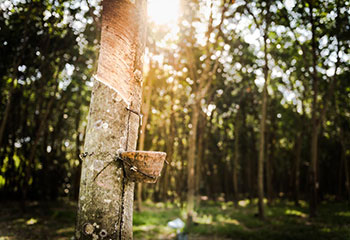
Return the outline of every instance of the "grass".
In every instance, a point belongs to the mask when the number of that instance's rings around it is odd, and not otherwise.
[[[276,201],[272,207],[266,207],[266,220],[262,221],[254,216],[257,212],[256,205],[245,201],[240,202],[240,208],[235,208],[232,203],[206,201],[197,209],[193,226],[183,230],[188,234],[188,239],[199,239],[204,240],[215,239],[256,240],[264,239],[275,240],[279,239],[288,240],[321,240],[325,239],[338,240],[350,240],[350,210],[346,203],[338,202],[325,202],[320,204],[317,217],[312,219],[308,218],[308,209],[306,203],[301,204],[301,207],[296,207],[289,201]],[[76,208],[74,203],[68,202],[64,203],[34,203],[30,206],[25,214],[20,214],[15,203],[2,204],[0,211],[0,240],[43,239],[57,240],[70,239],[74,233],[75,214]],[[134,212],[134,239],[138,240],[145,239],[175,239],[176,231],[166,226],[169,221],[179,218],[185,221],[185,210],[177,205],[159,203],[145,202],[142,212]]]
[[[308,216],[308,208],[306,203],[302,203],[300,207],[295,207],[291,202],[285,201],[277,201],[272,207],[266,207],[266,221],[261,221],[256,216],[257,210],[255,205],[243,204],[236,209],[231,202],[227,203],[204,202],[197,210],[193,226],[184,230],[189,234],[189,239],[214,239],[263,240],[267,239],[272,240],[302,240],[306,239],[311,240],[321,240],[325,239],[340,240],[350,240],[350,210],[345,203],[322,203],[319,207],[319,216],[311,220]],[[150,204],[148,204],[143,212],[134,214],[134,228],[138,229],[135,233],[135,239],[168,239],[164,237],[175,231],[166,227],[167,222],[179,217],[185,220],[185,214],[183,210],[174,206],[167,209]]]

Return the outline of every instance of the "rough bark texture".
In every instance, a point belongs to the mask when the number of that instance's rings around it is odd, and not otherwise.
[[[136,112],[140,111],[141,100],[142,56],[144,48],[145,34],[146,1],[142,0],[135,1],[123,0],[103,0],[101,46],[96,79],[93,90],[85,141],[83,159],[76,231],[76,239],[82,240],[89,239],[132,239],[132,223],[134,183],[126,179],[121,162],[116,161],[116,150],[135,150],[137,139],[139,123],[139,116],[128,110],[127,107]]]

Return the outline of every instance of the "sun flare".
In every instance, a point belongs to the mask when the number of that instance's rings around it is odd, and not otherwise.
[[[180,0],[149,0],[148,5],[148,15],[149,19],[159,25],[170,25],[175,24],[179,16],[180,8]]]

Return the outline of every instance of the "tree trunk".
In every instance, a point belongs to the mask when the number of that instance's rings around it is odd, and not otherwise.
[[[295,140],[295,153],[294,180],[294,201],[296,206],[299,206],[300,190],[300,167],[301,159],[302,141],[302,136],[301,132],[299,132]]]
[[[312,74],[313,82],[313,92],[312,113],[312,117],[311,121],[312,129],[311,135],[310,154],[310,163],[309,174],[310,196],[309,201],[310,213],[310,217],[314,217],[316,215],[317,201],[317,168],[318,162],[317,164],[318,155],[317,157],[318,146],[319,120],[317,114],[317,108],[318,86],[318,79],[316,65],[317,67],[317,60],[316,51],[317,49],[315,35],[315,25],[313,15],[313,6],[310,2],[310,20],[312,28],[312,48],[313,70]]]
[[[197,133],[198,133],[197,153],[197,157],[195,167],[195,174],[196,172],[195,181],[195,196],[196,200],[195,203],[197,207],[200,204],[201,200],[200,188],[203,169],[204,161],[203,162],[205,147],[204,149],[205,130],[206,120],[206,115],[200,113],[198,127]]]
[[[146,90],[146,94],[145,99],[146,99],[144,107],[142,109],[143,119],[141,127],[139,143],[139,150],[144,150],[144,146],[146,133],[146,129],[148,122],[150,105],[151,99],[152,87],[151,78],[150,78],[148,79],[147,80],[147,84],[145,88]],[[137,184],[137,203],[136,210],[140,212],[142,209],[142,189],[143,187],[141,182],[140,182],[138,183]],[[149,64],[152,65],[152,64],[153,63]]]
[[[349,140],[348,141],[348,137],[345,133],[344,135],[345,131],[341,126],[340,130],[340,134],[339,132],[340,138],[341,148],[342,150],[341,155],[342,161],[344,165],[345,183],[346,198],[348,202],[349,207],[350,205],[350,181],[349,156],[347,152]]]
[[[5,128],[10,111],[11,107],[11,103],[12,95],[14,90],[11,90],[9,94],[8,99],[5,110],[1,123],[0,128],[0,147],[2,147],[2,140],[4,135],[5,129]]]
[[[311,161],[309,177],[310,177],[310,217],[315,217],[316,215],[317,201],[317,187],[318,189],[317,182],[317,165],[318,137],[318,128],[317,123],[316,124],[313,120],[312,129],[311,150]]]
[[[78,166],[72,165],[74,166],[73,169],[72,190],[72,194],[71,196],[73,200],[77,200],[79,197],[79,183],[81,175],[81,168],[82,162],[79,156],[80,155],[81,145],[80,134],[79,130],[81,119],[81,111],[79,108],[79,106],[77,106],[78,110],[77,115],[75,121],[75,126],[77,135],[75,140],[76,144],[75,148],[76,152],[76,158],[77,158],[79,162]]]
[[[54,93],[51,97],[46,107],[46,109],[44,113],[39,122],[39,126],[36,132],[35,138],[32,145],[30,149],[30,154],[26,165],[25,166],[24,173],[25,171],[24,182],[22,188],[22,207],[24,211],[25,206],[25,202],[27,199],[27,195],[29,190],[30,184],[30,178],[33,177],[33,173],[32,168],[35,167],[35,157],[38,145],[41,137],[44,132],[47,125],[47,120],[51,112],[55,98],[56,91],[58,87],[58,82],[55,88]]]
[[[266,147],[268,154],[266,158],[266,189],[267,193],[268,205],[272,205],[273,204],[274,194],[273,184],[274,166],[275,148],[276,144],[276,136],[275,132],[277,128],[276,119],[276,112],[273,110],[271,113],[271,125],[267,134],[267,139]]]
[[[146,1],[142,0],[131,1],[127,0],[116,1],[112,0],[103,0],[101,44],[96,80],[94,84],[84,147],[84,156],[82,168],[76,231],[77,240],[98,239],[112,239],[124,240],[133,238],[132,226],[134,183],[128,180],[125,175],[122,163],[116,160],[116,150],[135,150],[137,141],[139,122],[139,116],[133,112],[140,112],[141,101],[142,57],[145,43],[146,29],[144,25],[146,21]]]
[[[342,199],[343,187],[343,178],[344,180],[343,172],[345,168],[345,156],[343,154],[343,150],[341,150],[341,154],[339,164],[339,166],[337,170],[338,172],[338,179],[337,186],[336,199],[340,200]],[[341,147],[342,148],[343,148],[342,144]]]
[[[164,180],[162,187],[163,187],[162,192],[162,197],[163,201],[167,201],[168,195],[169,186],[171,181],[170,182],[171,172],[171,166],[169,165],[172,162],[174,151],[175,133],[176,135],[174,124],[175,126],[175,116],[173,108],[173,102],[171,105],[171,109],[169,131],[169,137],[167,145],[166,144],[167,150],[167,160],[169,164],[167,164],[165,166],[163,171],[164,175],[163,182]],[[172,98],[173,100],[173,95]]]
[[[193,221],[194,207],[194,203],[195,181],[195,177],[194,173],[196,148],[197,124],[198,125],[200,106],[198,102],[193,103],[191,121],[192,127],[190,133],[189,140],[188,145],[189,143],[188,157],[187,155],[188,162],[187,169],[188,174],[187,183],[188,187],[187,198],[187,226],[191,225]]]
[[[233,186],[234,200],[234,204],[237,209],[238,206],[238,176],[237,178],[238,172],[238,165],[240,157],[240,140],[239,135],[240,137],[241,123],[241,109],[238,109],[237,115],[236,118],[235,130],[234,135],[235,133],[234,145],[234,149],[233,168]]]
[[[258,199],[259,217],[264,220],[264,205],[263,201],[264,197],[264,156],[265,136],[266,120],[267,100],[267,82],[265,81],[263,92],[262,113],[262,115],[260,125],[260,136],[259,149],[258,170],[258,183],[257,181],[258,189]]]
[[[345,171],[345,182],[346,192],[348,203],[349,207],[350,205],[350,179],[349,158],[347,155],[345,148],[343,148],[344,161]]]
[[[259,217],[264,220],[264,205],[263,201],[264,197],[264,173],[265,143],[266,121],[268,95],[267,88],[269,80],[269,73],[267,51],[268,28],[267,19],[265,19],[266,25],[264,36],[264,56],[265,60],[264,75],[265,80],[263,88],[262,99],[262,106],[260,126],[260,137],[259,148],[258,171],[258,183],[257,181],[258,189],[258,201]],[[269,5],[267,3],[267,9],[269,9]]]
[[[268,153],[266,157],[266,193],[269,207],[272,204],[273,200],[273,188],[272,183],[273,165],[272,167],[273,162],[274,146],[272,133],[269,133],[267,138],[271,138],[265,141],[270,142],[270,144],[268,143],[266,143],[266,149]]]

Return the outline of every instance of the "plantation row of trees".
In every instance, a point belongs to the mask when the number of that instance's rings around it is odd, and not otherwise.
[[[92,5],[85,1],[80,2],[66,1],[20,1],[16,2],[6,1],[1,3],[0,22],[1,33],[0,38],[1,45],[0,52],[1,57],[0,68],[1,109],[0,138],[0,159],[1,173],[0,178],[1,198],[31,199],[35,198],[44,199],[54,199],[68,193],[77,196],[81,161],[78,157],[80,153],[80,147],[83,141],[91,89],[91,77],[94,70],[96,50],[98,46],[98,26],[100,7]]]
[[[162,27],[149,30],[149,53],[157,60],[151,60],[145,89],[153,94],[144,94],[145,102],[150,101],[152,105],[144,104],[147,120],[145,149],[162,150],[168,153],[169,164],[160,181],[154,186],[144,186],[144,198],[152,196],[155,201],[174,200],[187,201],[189,217],[193,210],[192,201],[198,202],[204,196],[214,200],[220,199],[233,200],[237,206],[240,199],[260,197],[260,214],[263,218],[262,198],[266,197],[271,204],[275,198],[282,197],[292,199],[298,204],[300,199],[310,200],[311,215],[315,215],[317,203],[331,195],[341,199],[349,198],[349,119],[350,88],[349,75],[349,3],[339,1],[237,1],[233,4],[229,1],[218,2],[190,1],[183,5],[183,14],[176,37],[169,41],[168,31]],[[161,33],[164,40],[157,42]]]
[[[156,185],[137,184],[137,198],[140,209],[142,199],[150,198],[155,201],[187,202],[188,217],[191,222],[197,204],[204,199],[234,201],[237,206],[240,199],[259,197],[259,216],[264,217],[263,197],[271,204],[278,197],[293,199],[297,205],[301,199],[310,201],[310,214],[315,215],[318,201],[334,196],[338,199],[350,199],[350,84],[349,57],[350,31],[349,2],[340,0],[254,1],[212,1],[193,0],[182,2],[182,14],[176,27],[160,26],[150,22],[148,32],[146,69],[144,86],[143,123],[139,141],[139,149],[163,151],[167,152],[169,162]],[[1,34],[0,91],[0,198],[24,199],[55,199],[61,196],[77,197],[81,162],[79,156],[84,138],[93,74],[96,68],[101,7],[94,1],[25,1],[1,3],[0,24]]]

